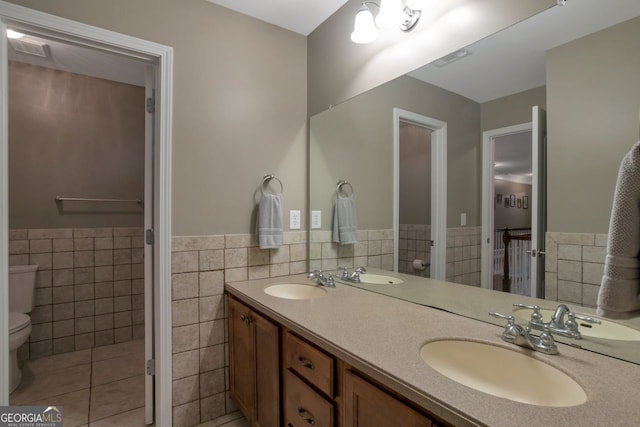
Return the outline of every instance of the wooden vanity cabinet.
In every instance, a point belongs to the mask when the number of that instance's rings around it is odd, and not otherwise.
[[[279,326],[273,323],[240,302],[233,298],[229,298],[229,347],[230,369],[230,391],[239,408],[247,418],[251,426],[258,427],[276,427],[280,425],[280,341]]]

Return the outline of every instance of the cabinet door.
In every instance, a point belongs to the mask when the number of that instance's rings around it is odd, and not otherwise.
[[[253,412],[255,397],[255,349],[253,329],[250,319],[250,310],[246,306],[235,300],[229,297],[229,347],[230,369],[230,391],[239,408],[251,423],[253,416]]]
[[[251,320],[255,330],[256,377],[256,416],[254,425],[258,427],[278,427],[280,423],[280,388],[279,327],[255,312],[251,312]]]
[[[344,398],[343,414],[344,418],[344,427],[432,427],[432,422],[427,418],[380,389],[349,371],[344,371]]]

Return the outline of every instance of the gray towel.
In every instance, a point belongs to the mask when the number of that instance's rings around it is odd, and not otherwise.
[[[336,202],[334,210],[333,231],[333,241],[342,244],[353,244],[357,243],[357,219],[355,202],[351,196],[347,197],[342,197],[338,196]]]
[[[275,194],[263,193],[259,203],[257,217],[257,238],[258,244],[261,249],[278,248],[282,245],[283,237],[282,212],[282,194]]]
[[[597,304],[597,313],[602,316],[621,319],[640,315],[640,174],[640,143],[639,141],[623,159],[620,166],[615,192],[610,222],[604,273],[598,295]]]

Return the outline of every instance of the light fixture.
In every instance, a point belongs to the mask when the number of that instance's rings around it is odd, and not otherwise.
[[[7,29],[6,32],[7,37],[10,39],[19,39],[25,36],[23,33],[20,33],[11,29]]]
[[[354,25],[354,30],[351,35],[351,39],[354,43],[363,44],[372,42],[377,38],[378,32],[376,26],[384,29],[397,27],[406,32],[412,29],[417,23],[421,14],[421,10],[413,9],[404,3],[404,0],[381,0],[381,4],[370,1],[366,1],[362,2],[362,6],[356,15]],[[370,4],[377,6],[380,10],[374,22],[373,16],[368,6]]]
[[[366,44],[374,41],[378,35],[378,31],[374,23],[373,15],[364,1],[361,8],[356,15],[354,25],[354,29],[351,35],[351,39],[354,43],[361,44]]]

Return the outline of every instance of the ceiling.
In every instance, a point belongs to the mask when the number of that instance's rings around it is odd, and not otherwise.
[[[230,0],[207,0],[213,3],[223,6],[241,13],[278,26],[306,36],[308,35],[337,10],[345,4],[348,0]]]
[[[526,184],[531,184],[532,180],[532,131],[526,131],[518,133],[502,136],[495,138],[494,169],[495,179]]]
[[[429,64],[409,74],[414,77],[459,94],[475,101],[481,103],[544,85],[546,81],[545,66],[545,52],[548,50],[640,15],[640,0],[568,0],[565,6],[551,8],[513,26],[477,42],[466,49],[472,54],[441,68]]]

